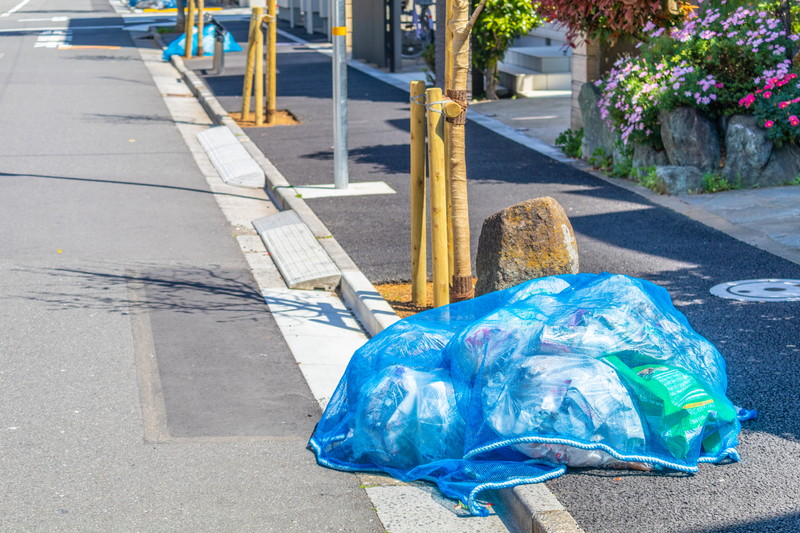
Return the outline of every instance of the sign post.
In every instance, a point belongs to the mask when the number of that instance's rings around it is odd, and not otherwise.
[[[347,74],[345,0],[334,0],[332,36],[333,54],[333,100],[334,108],[333,112],[334,162],[334,188],[339,189],[347,189],[349,184],[348,167],[347,122]]]

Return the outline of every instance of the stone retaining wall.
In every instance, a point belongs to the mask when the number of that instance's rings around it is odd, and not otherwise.
[[[656,167],[656,174],[666,185],[665,189],[673,195],[700,190],[703,175],[715,174],[725,178],[730,184],[746,188],[775,186],[788,184],[800,176],[800,146],[789,144],[778,147],[767,138],[765,130],[757,125],[756,118],[750,115],[734,115],[714,123],[693,107],[682,107],[660,114],[661,134],[664,150],[660,152],[649,146],[633,145],[633,168]],[[601,92],[592,84],[587,83],[580,90],[580,103],[584,121],[583,158],[588,160],[598,147],[606,154],[615,155],[614,142],[618,137],[599,116],[598,103]]]

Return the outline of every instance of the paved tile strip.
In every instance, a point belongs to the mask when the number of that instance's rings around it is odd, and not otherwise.
[[[253,224],[273,258],[289,289],[311,289],[334,290],[340,283],[341,273],[316,240],[311,232],[294,211],[289,210],[255,220]]]
[[[202,131],[197,137],[223,181],[230,184],[244,187],[260,189],[264,187],[265,181],[264,172],[232,133],[226,126],[218,126]]]

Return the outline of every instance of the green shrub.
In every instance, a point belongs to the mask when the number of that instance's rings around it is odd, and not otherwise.
[[[534,11],[534,5],[528,0],[487,0],[472,30],[473,45],[472,50],[472,64],[484,74],[484,86],[487,98],[497,100],[496,92],[498,75],[498,62],[502,61],[506,52],[515,39],[527,33],[534,28],[542,24],[543,18]],[[473,2],[474,6],[479,2]]]
[[[576,130],[569,129],[560,133],[555,140],[555,143],[557,147],[561,148],[565,155],[575,158],[580,158],[582,155],[582,142],[584,133],[583,128]]]
[[[712,193],[733,190],[742,188],[741,183],[730,183],[727,179],[716,173],[707,173],[703,175],[702,184],[702,188],[703,192]]]
[[[589,164],[598,169],[604,171],[608,171],[612,168],[613,162],[613,157],[605,152],[604,148],[598,147],[593,152],[588,161]]]
[[[657,175],[655,166],[645,167],[634,170],[632,176],[638,183],[647,188],[652,190],[657,193],[663,195],[668,193],[666,185]]]

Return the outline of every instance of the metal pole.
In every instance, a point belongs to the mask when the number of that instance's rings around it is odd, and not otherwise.
[[[227,32],[224,28],[220,30],[221,26],[217,26],[216,31],[216,36],[215,40],[213,61],[214,67],[214,72],[216,75],[220,75],[224,73],[224,43]]]
[[[333,134],[334,140],[334,188],[339,189],[347,189],[349,180],[348,171],[347,122],[347,75],[346,42],[345,0],[333,0],[334,5],[333,14],[332,40],[333,48],[333,99],[334,107],[333,114],[334,130]]]

